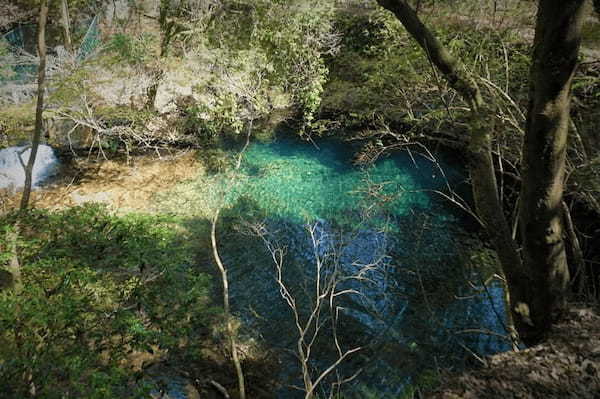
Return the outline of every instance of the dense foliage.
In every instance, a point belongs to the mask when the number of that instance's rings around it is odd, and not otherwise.
[[[274,0],[249,1],[229,0],[207,2],[162,0],[155,11],[144,12],[129,4],[129,15],[140,12],[145,25],[137,25],[115,16],[111,33],[103,36],[104,44],[90,57],[74,66],[65,62],[57,66],[48,99],[52,112],[49,116],[74,121],[80,131],[90,127],[98,142],[121,141],[126,148],[162,144],[183,144],[202,145],[214,143],[223,135],[238,135],[251,123],[258,120],[264,128],[273,111],[283,111],[303,129],[313,129],[328,73],[324,58],[337,52],[338,38],[332,27],[333,5],[328,1],[320,0],[283,2]],[[107,114],[120,114],[122,119],[106,118]]]
[[[209,283],[207,277],[192,266],[189,251],[166,220],[152,217],[131,215],[123,218],[113,216],[100,206],[76,207],[60,212],[33,211],[19,221],[21,233],[17,245],[17,255],[22,268],[23,292],[7,289],[0,291],[0,384],[3,388],[3,397],[21,398],[31,391],[42,397],[83,397],[90,398],[127,397],[140,395],[153,387],[152,381],[135,381],[134,367],[140,370],[141,365],[134,362],[136,353],[146,352],[160,356],[167,353],[175,357],[198,346],[197,337],[205,331],[212,313],[208,297]],[[10,234],[3,234],[0,242],[3,264],[12,256],[6,239]],[[0,220],[4,233],[12,229],[17,215],[7,215]]]
[[[336,16],[335,25],[342,38],[339,54],[328,61],[331,77],[326,86],[322,110],[323,117],[346,122],[347,126],[366,126],[381,118],[390,123],[404,122],[417,133],[427,132],[444,135],[457,131],[454,121],[464,120],[466,112],[465,106],[460,98],[436,72],[417,44],[393,15],[379,8],[372,8],[359,13],[352,9],[339,11]],[[442,12],[440,18],[449,18],[443,23],[429,22],[430,26],[435,27],[437,36],[454,56],[462,60],[471,73],[478,77],[487,100],[494,105],[498,118],[500,138],[520,136],[520,125],[523,121],[519,108],[525,106],[527,99],[527,76],[529,65],[529,45],[508,28],[500,29],[484,26],[476,31]]]

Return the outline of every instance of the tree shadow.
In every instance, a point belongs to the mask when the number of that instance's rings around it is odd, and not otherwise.
[[[358,222],[353,226],[349,219],[342,223],[320,219],[315,221],[322,230],[344,243],[338,258],[346,271],[354,261],[365,264],[372,255],[364,255],[385,239],[386,260],[382,265],[382,270],[368,273],[364,289],[366,301],[349,296],[338,301],[337,306],[351,310],[341,312],[337,320],[340,344],[346,348],[361,346],[366,348],[339,368],[339,375],[350,375],[362,368],[362,375],[352,382],[353,389],[366,386],[380,392],[402,389],[407,381],[429,372],[432,364],[455,366],[469,364],[468,349],[477,352],[481,334],[474,333],[457,335],[457,330],[478,329],[485,320],[476,312],[491,312],[484,293],[475,294],[467,282],[473,279],[472,271],[465,268],[471,256],[484,248],[470,248],[476,240],[460,228],[460,219],[436,217],[434,210],[415,205],[410,212],[386,220],[396,227],[386,232]],[[240,333],[247,340],[254,340],[275,357],[280,365],[277,375],[281,392],[292,392],[289,386],[301,384],[298,361],[294,353],[298,335],[293,314],[281,295],[272,258],[261,238],[249,233],[248,225],[260,224],[285,252],[283,281],[291,294],[297,300],[303,319],[314,302],[314,256],[305,224],[294,218],[269,214],[256,200],[244,197],[223,211],[217,230],[219,252],[228,269],[232,309],[242,323]],[[311,364],[315,372],[331,362],[337,354],[331,336],[331,315],[323,316],[323,330],[315,345],[316,358]],[[185,224],[206,227],[209,221],[202,219],[188,219]],[[205,265],[213,264],[206,240],[206,252],[201,262]],[[457,296],[477,296],[470,302],[457,300]],[[491,343],[491,350],[498,350],[498,343]],[[377,309],[377,301],[388,304]],[[358,286],[341,284],[340,289]],[[336,382],[331,378],[326,384]]]

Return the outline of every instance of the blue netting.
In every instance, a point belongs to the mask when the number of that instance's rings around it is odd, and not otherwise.
[[[11,47],[16,47],[23,48],[24,46],[23,31],[21,27],[17,27],[4,35],[4,38],[8,43]]]
[[[33,80],[37,69],[37,64],[32,63],[30,64],[11,65],[2,68],[2,73],[0,73],[0,83],[9,82],[27,82]],[[2,38],[8,46],[8,50],[12,52],[17,52],[25,48],[25,36],[24,29],[32,27],[28,26],[20,26],[5,34]]]
[[[77,54],[77,60],[83,60],[89,55],[97,48],[100,43],[100,32],[98,26],[98,16],[95,16],[89,26],[87,31],[82,41]]]
[[[29,46],[26,39],[37,32],[35,25],[21,25],[3,35],[1,39],[8,45],[8,50],[15,54],[22,51],[29,52],[36,51],[27,47],[31,47],[31,42],[29,39]],[[36,78],[38,63],[27,63],[29,64],[10,65],[1,69],[0,78],[0,83],[5,83],[9,82],[22,83],[32,82]],[[98,25],[99,17],[95,16],[88,26],[77,53],[77,60],[82,61],[92,53],[97,48],[100,43],[100,33]]]

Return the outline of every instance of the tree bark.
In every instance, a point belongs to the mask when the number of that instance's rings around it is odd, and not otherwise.
[[[40,8],[38,27],[37,44],[39,56],[37,97],[35,127],[30,154],[25,170],[25,182],[20,206],[21,212],[28,208],[32,184],[32,173],[43,129],[43,117],[44,99],[45,81],[46,59],[46,52],[45,33],[48,10],[48,4],[47,0],[42,0]]]
[[[539,0],[532,65],[530,73],[530,95],[523,152],[523,177],[521,197],[520,227],[523,244],[523,257],[526,268],[536,282],[531,288],[534,300],[530,305],[530,313],[537,332],[544,333],[565,306],[569,275],[563,235],[563,194],[572,79],[576,68],[581,37],[581,30],[587,7],[585,0]]]
[[[453,88],[472,106],[479,109],[484,104],[478,87],[475,81],[469,75],[460,62],[453,57],[437,39],[433,34],[421,21],[413,9],[407,4],[405,0],[377,0],[378,4],[383,7],[392,12],[425,52],[427,56],[430,60],[442,74],[449,84]]]
[[[7,270],[11,276],[9,287],[13,289],[16,294],[21,294],[23,287],[22,276],[20,263],[18,257],[17,248],[17,244],[20,232],[20,225],[18,221],[14,226],[14,230],[6,230],[6,240],[8,247],[8,251],[10,255],[10,259],[7,266]]]
[[[571,83],[577,62],[582,26],[586,10],[586,0],[539,0],[532,68],[530,74],[530,97],[523,154],[524,166],[519,216],[523,246],[523,259],[519,256],[499,200],[490,148],[491,141],[490,114],[485,108],[475,81],[468,74],[458,60],[454,59],[421,22],[416,14],[404,0],[377,0],[380,5],[393,12],[424,50],[429,58],[450,84],[471,106],[470,140],[467,152],[476,208],[495,246],[508,283],[513,321],[521,338],[527,344],[538,342],[542,338],[564,306],[569,274],[563,238],[562,202],[565,168],[566,143],[568,131]]]
[[[61,22],[63,27],[65,44],[65,48],[70,52],[72,52],[72,43],[70,31],[70,22],[68,5],[67,0],[62,0],[61,5]]]
[[[567,254],[571,256],[572,260],[571,265],[571,270],[573,273],[572,280],[577,278],[578,286],[574,291],[580,296],[584,294],[586,283],[586,275],[584,255],[578,238],[575,229],[572,219],[570,209],[564,200],[562,205],[566,240],[568,244],[567,250]],[[572,281],[573,284],[576,281]]]

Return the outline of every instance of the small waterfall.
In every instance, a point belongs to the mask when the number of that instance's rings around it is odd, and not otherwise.
[[[0,150],[0,189],[19,189],[24,186],[25,176],[24,168],[19,157],[21,157],[23,164],[27,164],[31,151],[30,146],[17,146],[7,148]],[[38,188],[46,180],[57,172],[59,162],[53,150],[50,146],[43,144],[39,146],[32,174],[32,188]]]

